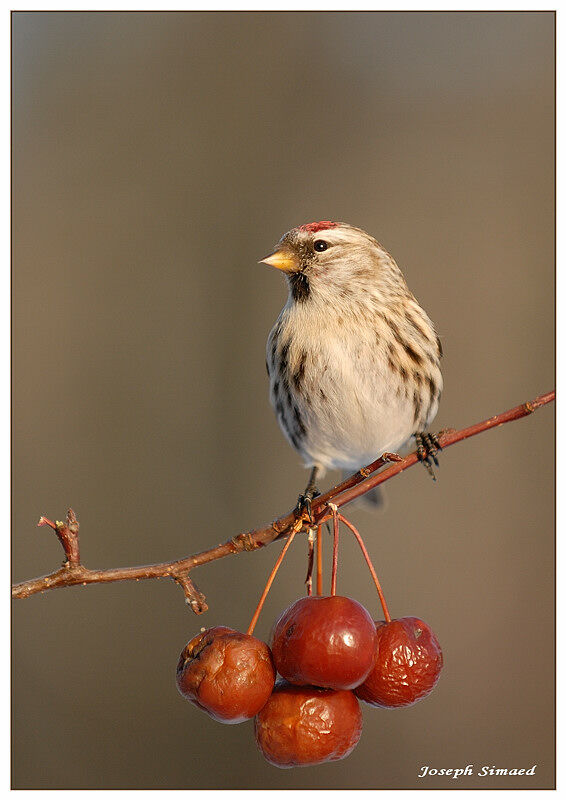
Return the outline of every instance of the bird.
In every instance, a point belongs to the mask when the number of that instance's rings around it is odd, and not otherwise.
[[[437,453],[441,448],[436,435],[426,431],[437,412],[443,386],[441,369],[442,345],[432,321],[410,291],[400,268],[384,247],[366,231],[347,223],[325,220],[296,226],[282,236],[273,252],[259,261],[281,271],[287,280],[288,298],[267,338],[266,362],[271,400],[281,431],[311,471],[305,491],[299,497],[297,509],[311,516],[311,501],[318,495],[317,482],[329,468],[351,474],[387,452],[396,452],[416,441],[418,457],[434,478],[430,457],[438,466]],[[365,496],[377,506],[381,503],[378,491],[373,490]]]

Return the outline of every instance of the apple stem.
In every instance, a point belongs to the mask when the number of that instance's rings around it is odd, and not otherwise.
[[[323,526],[319,525],[317,531],[316,547],[317,563],[317,574],[316,585],[317,595],[321,596],[323,591],[322,574],[322,527]]]
[[[331,596],[335,596],[336,592],[338,557],[339,523],[339,518],[337,506],[332,503],[328,504],[332,512],[333,522],[333,556],[331,582]]]
[[[266,598],[279,568],[285,556],[287,551],[297,532],[302,526],[302,519],[295,524],[269,576],[265,587],[249,625],[247,632],[248,635],[252,635]]]
[[[384,616],[387,623],[391,622],[391,618],[383,592],[378,578],[365,545],[361,536],[355,527],[342,515],[338,515],[339,519],[349,528],[356,538],[365,558],[367,564],[375,584],[379,597],[383,611]]]
[[[308,543],[308,553],[307,562],[308,560],[307,573],[305,583],[307,587],[307,596],[312,596],[312,577],[314,561],[314,528],[309,528],[307,539]]]

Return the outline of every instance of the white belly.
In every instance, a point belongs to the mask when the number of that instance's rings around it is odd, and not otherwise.
[[[384,365],[375,361],[365,369],[354,363],[342,363],[339,372],[326,370],[320,378],[318,396],[304,412],[307,420],[307,436],[302,448],[312,464],[352,471],[374,460],[384,452],[395,452],[408,440],[414,431],[414,409],[401,384]]]
[[[283,431],[293,446],[301,453],[306,465],[354,471],[376,459],[385,452],[397,452],[418,431],[423,429],[435,416],[438,403],[438,391],[434,397],[427,388],[427,374],[418,375],[414,367],[392,360],[388,330],[379,336],[374,325],[329,323],[331,311],[324,315],[310,315],[302,307],[283,310],[275,329],[275,339],[269,341],[267,354],[271,383],[271,398]],[[433,365],[439,391],[442,386],[440,370]]]

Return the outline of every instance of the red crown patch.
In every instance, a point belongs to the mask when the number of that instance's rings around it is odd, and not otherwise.
[[[326,229],[338,227],[338,223],[331,221],[320,221],[318,222],[314,222],[300,226],[299,230],[315,233]]]

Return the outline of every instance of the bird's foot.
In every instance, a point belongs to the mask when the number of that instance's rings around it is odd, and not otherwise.
[[[431,462],[431,458],[437,468],[439,465],[437,455],[442,449],[438,439],[438,435],[434,433],[421,432],[414,435],[417,446],[417,458],[427,470],[432,479],[436,482],[436,477]]]
[[[320,495],[320,492],[314,486],[306,489],[304,493],[299,495],[295,511],[295,513],[298,519],[305,518],[310,524],[314,523],[314,519],[312,509],[312,502],[314,498]]]

